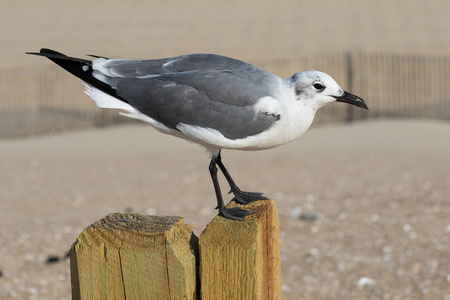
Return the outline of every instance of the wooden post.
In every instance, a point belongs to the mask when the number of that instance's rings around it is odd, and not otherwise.
[[[196,257],[198,240],[193,233],[189,225],[185,224],[183,218],[166,216],[164,217],[114,213],[96,222],[84,230],[72,246],[70,255],[71,265],[72,299],[153,299],[157,300],[166,299],[197,299],[197,292]]]
[[[216,216],[199,237],[200,265],[201,299],[205,300],[228,299],[240,299],[244,300],[253,299],[281,299],[281,278],[279,248],[279,223],[275,200],[261,200],[242,207],[257,213],[246,217],[246,221],[235,221]],[[236,203],[232,202],[226,207],[236,207]]]

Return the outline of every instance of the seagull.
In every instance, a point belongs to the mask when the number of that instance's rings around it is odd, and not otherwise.
[[[310,126],[317,110],[328,103],[341,102],[368,109],[364,99],[343,90],[332,77],[325,73],[313,70],[299,72],[286,79],[281,78],[245,62],[228,57],[212,54],[192,54],[160,59],[140,60],[114,59],[93,55],[93,61],[68,56],[56,51],[44,48],[37,52],[26,52],[30,54],[44,56],[80,79],[85,86],[85,91],[99,108],[122,109],[122,115],[149,123],[158,131],[199,144],[207,149],[211,155],[209,169],[216,196],[218,213],[227,219],[240,220],[255,212],[236,207],[227,209],[224,203],[217,175],[219,168],[229,184],[235,200],[242,205],[258,200],[268,200],[262,193],[242,191],[234,181],[222,162],[221,149],[230,149],[250,151],[269,149],[288,143],[303,134]]]

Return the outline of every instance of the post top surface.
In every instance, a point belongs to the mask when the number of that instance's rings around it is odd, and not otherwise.
[[[167,231],[176,223],[182,219],[181,217],[167,216],[159,216],[143,215],[135,213],[112,213],[99,220],[89,226],[88,228],[114,229],[121,230],[129,230],[141,232],[154,233],[163,233]]]

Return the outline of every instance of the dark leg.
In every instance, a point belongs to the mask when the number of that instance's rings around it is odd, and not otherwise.
[[[262,193],[249,192],[241,191],[238,187],[225,167],[222,162],[220,151],[219,154],[216,159],[216,163],[219,167],[224,175],[229,184],[231,189],[229,193],[233,193],[236,201],[242,204],[247,204],[254,201],[259,200],[268,200],[268,198],[264,197]]]
[[[216,209],[219,209],[219,213],[224,217],[229,219],[240,220],[245,220],[245,216],[246,216],[251,214],[255,212],[241,209],[242,208],[237,207],[229,209],[226,209],[223,200],[218,180],[217,175],[217,159],[220,155],[220,152],[218,156],[212,158],[210,163],[209,168],[215,191],[217,200],[217,205]]]

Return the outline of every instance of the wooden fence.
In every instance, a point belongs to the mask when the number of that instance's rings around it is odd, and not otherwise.
[[[360,96],[366,100],[370,108],[369,112],[340,104],[330,105],[320,110],[316,117],[315,123],[341,122],[362,119],[392,117],[427,118],[450,120],[450,56],[355,52],[357,53],[336,53],[325,55],[300,56],[292,58],[269,59],[261,61],[251,61],[255,65],[285,78],[300,70],[316,69],[330,74],[344,89]],[[118,115],[112,111],[97,108],[94,103],[83,94],[83,87],[73,76],[49,62],[48,66],[40,68],[20,68],[0,70],[0,138],[20,137],[58,132],[67,130],[130,122],[137,122]]]

